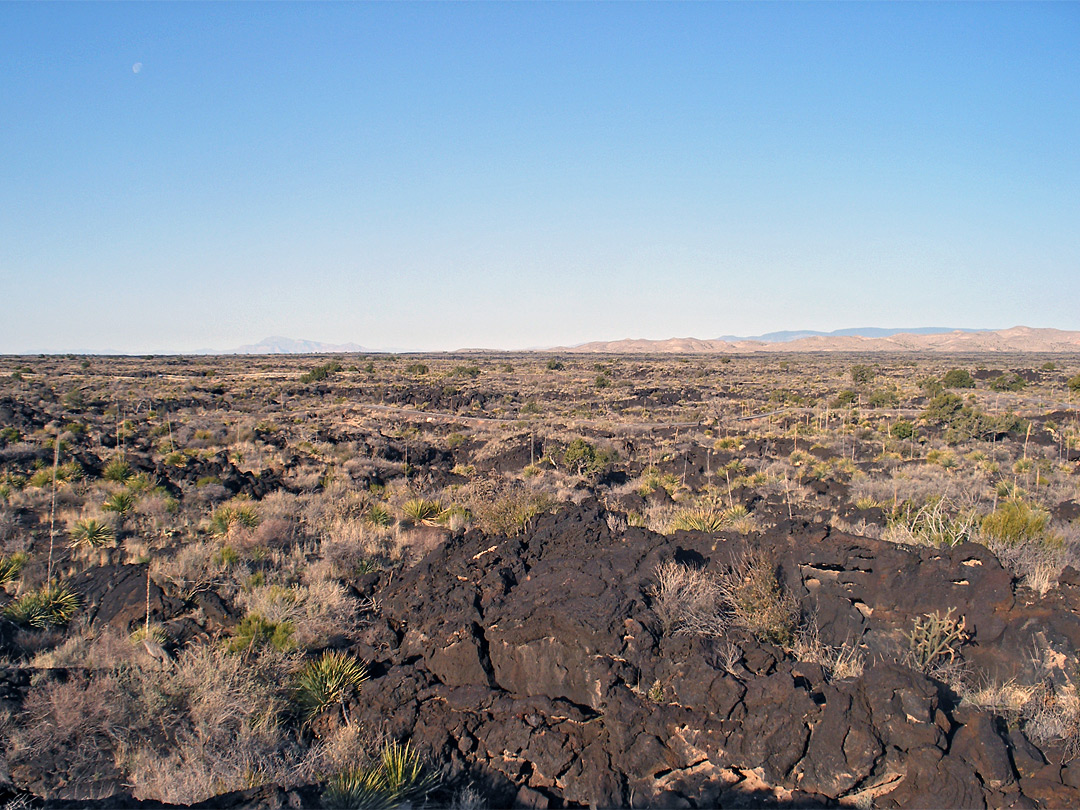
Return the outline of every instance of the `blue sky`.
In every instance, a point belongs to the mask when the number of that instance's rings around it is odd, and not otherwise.
[[[0,352],[175,351],[231,347],[272,335],[410,349],[516,348],[628,337],[665,338],[859,326],[1080,327],[1080,4],[628,3],[1,4],[0,25]]]

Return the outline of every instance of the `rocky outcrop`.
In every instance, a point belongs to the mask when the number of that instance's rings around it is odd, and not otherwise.
[[[696,806],[774,803],[801,806],[872,799],[877,807],[1063,806],[1080,800],[1059,752],[1043,751],[988,712],[960,704],[947,687],[901,664],[905,636],[917,616],[951,609],[966,620],[973,641],[964,651],[970,667],[991,677],[1029,679],[1039,676],[1025,651],[1040,643],[1073,657],[1080,639],[1070,578],[1042,604],[1017,600],[1011,578],[986,548],[914,549],[814,529],[790,536],[745,539],[680,532],[670,538],[634,528],[612,533],[600,504],[592,501],[542,520],[522,538],[489,538],[476,531],[450,541],[379,592],[386,626],[368,648],[377,673],[349,714],[427,747],[451,774],[467,774],[486,785],[494,800],[528,806]],[[828,643],[858,642],[868,658],[861,677],[831,681],[824,670],[735,629],[718,638],[665,633],[650,605],[656,566],[665,559],[699,560],[707,569],[723,567],[750,545],[771,549],[784,582]]]

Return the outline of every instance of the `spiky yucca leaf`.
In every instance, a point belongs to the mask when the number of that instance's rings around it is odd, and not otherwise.
[[[366,768],[354,768],[341,772],[331,780],[323,797],[323,804],[328,807],[358,810],[388,810],[424,797],[438,786],[440,780],[437,774],[426,767],[422,759],[409,743],[402,744],[395,741],[384,746],[377,765]]]
[[[4,613],[15,622],[29,625],[41,629],[66,625],[73,618],[79,607],[79,597],[65,585],[53,583],[44,586],[37,591],[27,593],[6,607]]]
[[[10,556],[0,557],[0,584],[8,582],[15,578],[29,559],[28,555],[22,552],[18,552]]]
[[[327,651],[319,658],[304,665],[297,676],[296,701],[304,717],[305,721],[309,721],[326,709],[334,705],[343,703],[352,691],[360,688],[361,684],[369,678],[366,667],[354,657],[346,653],[338,651]]]
[[[78,548],[102,547],[113,539],[115,535],[111,527],[92,518],[76,521],[70,533],[72,546]]]
[[[726,522],[723,514],[713,511],[697,511],[695,512],[683,512],[676,517],[672,524],[672,529],[679,530],[698,531],[710,533],[722,532]]]
[[[436,523],[443,510],[441,505],[438,501],[421,498],[414,498],[406,502],[402,507],[404,517],[416,523],[424,523],[430,525]]]
[[[104,503],[102,507],[103,511],[113,512],[122,517],[126,517],[134,510],[137,500],[136,496],[129,492],[118,492],[109,496]]]
[[[364,514],[364,518],[369,525],[379,527],[386,527],[391,525],[392,521],[392,517],[386,508],[378,504],[372,504]]]

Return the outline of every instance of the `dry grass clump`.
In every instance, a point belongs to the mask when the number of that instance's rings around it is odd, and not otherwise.
[[[171,745],[161,750],[149,736],[125,735],[120,759],[129,776],[135,797],[187,805],[267,780],[289,785],[291,774],[302,753],[285,734],[280,720],[287,704],[283,689],[294,664],[287,656],[270,652],[257,656],[240,657],[211,646],[196,646],[183,650],[174,667],[161,673],[139,670],[128,687],[138,711],[136,727],[162,724]]]
[[[82,674],[74,674],[64,682],[52,681],[32,687],[23,704],[18,726],[10,731],[6,743],[6,757],[12,768],[43,761],[62,765],[62,769],[42,774],[42,798],[60,798],[62,790],[73,788],[90,794],[101,783],[121,776],[114,764],[121,738],[131,721],[130,704],[119,681],[112,675],[89,676]]]
[[[865,667],[865,655],[858,645],[849,641],[837,647],[824,644],[820,639],[816,619],[812,618],[796,631],[790,651],[800,662],[820,664],[830,679],[839,680],[862,677]]]
[[[294,584],[287,586],[272,584],[257,586],[237,594],[235,603],[248,614],[259,616],[272,625],[289,625],[292,629],[292,641],[300,647],[315,647],[329,640],[332,636],[354,632],[357,626],[357,604],[342,584],[331,580],[318,580],[308,585]]]
[[[661,622],[665,632],[707,635],[723,635],[730,623],[722,601],[722,590],[715,576],[702,569],[682,564],[669,560],[661,564],[656,571],[657,582],[651,591],[652,607]]]
[[[735,559],[730,567],[719,575],[671,561],[661,564],[657,570],[657,584],[652,588],[653,608],[667,631],[721,636],[729,626],[740,627],[762,640],[786,646],[792,642],[799,615],[798,606],[793,596],[783,588],[777,578],[775,563],[761,551],[747,551]]]

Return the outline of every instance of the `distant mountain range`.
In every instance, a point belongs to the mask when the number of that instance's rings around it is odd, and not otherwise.
[[[1018,326],[1003,330],[946,330],[933,328],[898,330],[868,328],[836,331],[831,333],[797,332],[779,332],[752,338],[715,339],[677,338],[662,340],[629,339],[606,342],[594,342],[556,349],[563,352],[638,354],[835,352],[922,352],[945,353],[1021,352],[1080,353],[1080,332]]]
[[[728,335],[720,336],[717,340],[728,342],[750,341],[773,342],[788,342],[809,337],[888,337],[899,334],[929,335],[956,332],[976,332],[989,330],[969,329],[957,329],[946,327],[927,327],[904,329],[893,329],[873,327],[863,327],[837,330],[830,332],[824,332],[811,330],[785,331],[772,332],[756,336],[738,336]]]
[[[338,353],[365,353],[375,351],[354,343],[340,344],[331,344],[307,340],[300,340],[279,336],[272,336],[262,340],[257,343],[245,345],[227,350],[210,350],[199,353],[233,355],[301,354]]]

